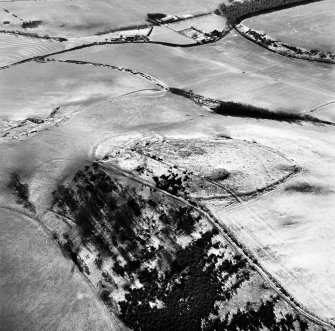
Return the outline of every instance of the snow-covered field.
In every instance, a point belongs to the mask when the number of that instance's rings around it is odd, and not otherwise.
[[[54,58],[89,61],[118,65],[133,68],[150,74],[161,79],[169,86],[192,90],[196,93],[226,101],[236,101],[270,108],[274,110],[283,109],[292,112],[305,113],[320,105],[335,100],[335,95],[332,85],[335,75],[332,65],[286,58],[268,51],[232,31],[228,36],[216,43],[193,48],[175,48],[158,45],[142,44],[124,44],[109,46],[97,46],[58,55]]]
[[[0,304],[6,307],[6,325],[13,330],[31,329],[32,319],[38,320],[37,329],[107,330],[110,322],[101,303],[71,264],[31,218],[27,218],[21,213],[32,213],[24,210],[8,186],[14,172],[29,186],[29,198],[36,208],[35,221],[53,222],[46,218],[53,202],[52,191],[89,162],[107,158],[116,148],[133,147],[134,142],[144,143],[143,151],[153,153],[161,159],[140,156],[133,151],[115,157],[114,164],[131,172],[143,163],[149,166],[159,175],[170,169],[163,161],[176,166],[176,172],[193,171],[198,177],[199,190],[197,199],[234,233],[239,243],[256,257],[262,267],[272,275],[299,303],[318,316],[331,320],[335,318],[335,266],[333,262],[335,227],[334,221],[335,175],[334,126],[317,124],[219,115],[199,106],[191,100],[168,91],[168,87],[175,87],[224,101],[233,101],[301,114],[308,114],[334,122],[335,72],[332,65],[287,58],[264,49],[233,31],[216,43],[186,47],[175,47],[150,43],[134,43],[97,45],[6,68],[0,71],[0,205],[17,211],[1,210],[1,241],[4,248],[4,279],[1,284]],[[145,23],[146,13],[159,11],[172,14],[197,13],[215,9],[218,0],[173,2],[161,1],[97,1],[77,0],[70,2],[60,1],[0,2],[0,7],[26,20],[41,19],[42,24],[31,32],[70,37],[65,44],[1,33],[0,44],[0,64],[5,65],[30,57],[54,52],[63,48],[128,35],[149,34],[148,28],[110,33],[101,37],[91,35],[119,27]],[[226,23],[224,19],[212,15],[184,21],[164,27],[155,26],[150,36],[151,40],[179,44],[195,43],[193,39],[177,33],[195,24],[201,30],[218,29]],[[2,28],[16,30],[20,25],[9,12],[1,13],[3,21],[13,17],[13,22]],[[239,300],[245,304],[248,290],[249,283],[238,291]],[[231,306],[220,307],[220,311],[238,310],[232,301]],[[94,254],[86,248],[89,262],[93,266]],[[179,237],[182,247],[190,238]],[[323,2],[316,2],[307,6],[317,6]],[[257,279],[256,289],[262,287]],[[123,288],[118,295],[125,293]]]
[[[61,43],[49,40],[44,40],[24,37],[22,36],[6,34],[0,34],[0,67],[4,66],[30,58],[37,56],[44,55],[59,51],[65,49],[65,45],[61,44]]]
[[[244,244],[254,253],[265,268],[271,272],[298,301],[319,315],[329,318],[334,318],[334,293],[333,280],[335,273],[335,265],[332,260],[334,250],[333,239],[335,230],[332,219],[335,210],[333,204],[335,188],[334,166],[335,158],[332,146],[334,142],[332,128],[308,126],[299,127],[295,125],[291,127],[285,124],[269,124],[252,123],[248,125],[237,123],[230,128],[233,135],[242,139],[248,139],[252,138],[273,148],[290,158],[303,169],[301,173],[279,187],[273,193],[268,193],[254,201],[246,202],[227,210],[219,202],[211,207],[214,214],[232,229]]]
[[[331,0],[324,0],[310,3],[303,5],[276,11],[256,16],[246,19],[243,23],[247,26],[264,32],[275,38],[294,46],[310,49],[318,49],[335,53],[335,40],[331,37],[335,27],[335,3]]]
[[[109,330],[118,326],[111,323],[102,302],[100,301],[77,269],[73,269],[72,262],[64,258],[60,249],[50,237],[43,232],[36,221],[15,212],[1,208],[0,216],[1,236],[1,278],[0,287],[1,293],[0,300],[1,310],[0,314],[1,326],[2,330],[39,330],[46,329],[79,330]]]
[[[105,33],[118,28],[147,24],[147,14],[159,11],[168,14],[192,14],[206,13],[215,10],[220,5],[220,0],[212,0],[204,2],[199,0],[175,1],[131,0],[126,0],[121,3],[117,0],[108,1],[104,0],[98,0],[93,2],[88,0],[76,0],[69,2],[65,0],[50,1],[24,1],[0,2],[0,11],[7,10],[24,21],[41,20],[41,24],[36,28],[25,30],[21,28],[21,22],[12,16],[7,19],[12,22],[7,25],[0,23],[3,29],[10,31],[32,32],[44,35],[67,37],[78,37],[94,35],[98,33]]]

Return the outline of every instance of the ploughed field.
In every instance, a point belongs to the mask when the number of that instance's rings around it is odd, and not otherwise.
[[[335,3],[331,0],[323,0],[271,12],[249,18],[243,21],[243,24],[258,31],[268,34],[274,38],[282,41],[292,46],[328,51],[335,53],[335,40],[333,37],[333,32],[335,28]]]
[[[24,36],[5,34],[0,34],[0,67],[4,66],[30,58],[41,55],[49,54],[55,52],[63,50],[65,47],[61,43],[49,40],[37,39],[22,37]]]
[[[333,222],[335,181],[334,125],[297,118],[288,121],[282,112],[299,115],[309,114],[333,122],[334,88],[335,73],[332,65],[287,58],[270,52],[233,31],[215,43],[184,48],[146,43],[97,45],[40,58],[0,70],[0,188],[2,263],[4,277],[1,281],[1,323],[8,329],[119,330],[236,330],[321,330],[330,326],[319,319],[332,322],[335,317],[335,267],[333,260],[335,227]],[[36,33],[67,33],[72,36],[89,35],[101,30],[145,21],[146,12],[159,11],[179,14],[202,11],[217,6],[214,0],[208,3],[193,1],[180,2],[173,9],[171,3],[150,1],[98,2],[96,11],[90,10],[91,3],[80,1],[67,3],[63,12],[54,12],[63,1],[0,3],[19,17],[43,20]],[[265,108],[280,115],[257,116],[253,107],[246,108],[243,116],[228,116],[211,109],[221,101],[234,101]],[[2,34],[4,43],[25,40],[29,46],[17,46],[27,51],[27,57],[48,53],[49,45],[60,47],[61,43]],[[184,21],[174,25],[156,27],[152,33],[171,41],[194,40],[188,37],[189,23]],[[190,21],[206,29],[218,28],[227,21],[211,15],[209,21],[202,17]],[[23,54],[13,46],[13,51],[4,51],[1,61],[5,64],[16,62]],[[214,99],[202,105],[199,95]],[[75,11],[77,21],[64,23]],[[171,87],[194,92],[177,94]]]

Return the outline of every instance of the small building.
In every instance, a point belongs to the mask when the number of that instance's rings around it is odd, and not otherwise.
[[[179,15],[177,16],[181,19],[189,19],[193,17],[193,15],[189,14],[185,14],[181,15]]]
[[[161,23],[169,23],[174,22],[178,20],[178,17],[173,15],[167,15],[167,16],[158,20]]]

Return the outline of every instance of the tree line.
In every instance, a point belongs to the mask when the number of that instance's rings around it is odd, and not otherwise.
[[[229,3],[224,3],[220,5],[220,10],[227,18],[231,24],[234,24],[249,16],[276,8],[293,6],[294,5],[306,2],[312,2],[309,0],[270,0],[272,1],[266,0],[253,0],[239,1],[231,0],[227,2]]]

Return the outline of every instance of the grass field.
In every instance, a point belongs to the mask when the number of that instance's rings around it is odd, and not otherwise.
[[[165,95],[156,91],[144,91],[107,101],[93,103],[89,105],[79,104],[76,109],[75,115],[71,115],[69,119],[56,126],[40,131],[28,139],[21,141],[17,139],[5,141],[0,145],[1,153],[8,156],[0,160],[0,188],[5,194],[11,171],[16,171],[21,174],[23,179],[30,184],[31,192],[31,199],[35,204],[38,212],[43,212],[50,204],[51,194],[58,182],[86,160],[94,159],[104,153],[104,149],[108,149],[113,142],[120,143],[119,137],[134,133],[144,134],[152,130],[163,131],[181,128],[195,117],[206,114],[205,110],[196,110],[192,101],[169,94]],[[65,106],[61,111],[67,112]]]
[[[5,118],[18,120],[26,118],[30,116],[39,116],[46,117],[57,107],[70,105],[87,104],[118,96],[141,89],[152,88],[157,87],[145,80],[127,73],[116,70],[102,68],[89,65],[81,65],[69,63],[59,63],[55,62],[45,63],[30,62],[19,66],[15,66],[6,70],[0,71],[0,84],[2,87],[0,93],[0,97],[2,101],[0,115]],[[19,94],[20,98],[14,98],[14,96]]]
[[[41,212],[48,206],[50,193],[58,182],[87,159],[98,156],[103,157],[104,153],[109,151],[111,145],[123,143],[117,136],[124,136],[127,140],[127,134],[154,132],[171,137],[205,137],[223,134],[242,140],[256,141],[279,151],[288,158],[293,158],[295,164],[304,168],[305,172],[278,191],[279,196],[269,194],[250,205],[250,209],[242,206],[227,212],[219,206],[207,206],[236,233],[239,239],[257,255],[264,266],[271,271],[297,299],[309,308],[322,316],[332,317],[331,308],[327,313],[300,288],[305,288],[325,304],[333,297],[330,282],[333,271],[331,261],[332,252],[331,248],[332,236],[331,208],[332,183],[333,157],[331,153],[332,131],[323,127],[293,125],[286,123],[265,123],[254,120],[232,118],[228,120],[219,115],[210,115],[194,107],[191,101],[171,95],[148,94],[144,95],[140,93],[102,106],[91,106],[60,126],[40,133],[20,144],[8,143],[1,146],[2,151],[7,157],[1,161],[2,191],[6,181],[9,169],[15,169],[24,161],[24,167],[18,169],[24,180],[31,185],[31,199]],[[325,197],[319,194],[299,192],[299,182],[307,182],[310,186],[322,187]],[[253,241],[235,226],[240,223],[255,237],[258,243],[256,251]],[[284,270],[292,271],[300,282],[288,280],[285,276]],[[312,245],[316,259],[311,261],[307,256],[311,252],[304,247]],[[266,223],[258,223],[254,213],[265,219]],[[311,262],[295,269],[299,260]],[[320,177],[320,166],[328,163]],[[310,278],[304,278],[305,273],[316,280],[310,283]],[[264,251],[271,253],[271,259],[266,258]],[[293,129],[296,133],[295,139],[290,133]],[[295,238],[299,232],[301,239]],[[324,293],[321,297],[316,291]],[[276,269],[272,263],[274,257]],[[276,239],[273,243],[273,235]]]
[[[165,98],[156,92],[143,92],[102,104],[87,106],[81,105],[82,111],[63,124],[41,132],[21,142],[14,141],[0,142],[1,155],[7,155],[0,160],[0,189],[1,193],[0,202],[6,205],[15,205],[15,199],[7,187],[11,171],[17,171],[24,182],[29,184],[30,200],[35,204],[38,215],[42,215],[49,208],[52,201],[51,193],[63,179],[72,174],[95,155],[94,150],[104,143],[110,143],[117,142],[117,136],[133,131],[144,132],[152,128],[163,128],[188,121],[187,113],[192,113],[193,102],[182,98],[176,107],[175,95],[169,95]],[[51,240],[46,238],[39,228],[30,224],[30,220],[1,210],[1,225],[2,233],[1,262],[2,277],[0,303],[2,308],[0,317],[2,326],[7,330],[59,329],[66,330],[119,330],[115,327],[109,327],[108,315],[84,283],[76,269],[71,273],[72,263],[64,258]],[[171,116],[174,109],[175,115]],[[50,284],[55,284],[52,289]],[[25,255],[29,250],[29,256]]]
[[[62,0],[60,1],[47,1],[37,2],[33,1],[15,2],[0,2],[0,8],[5,9],[26,21],[41,20],[42,22],[38,28],[27,30],[40,34],[47,34],[51,36],[72,37],[91,35],[102,32],[131,25],[146,24],[146,19],[147,13],[155,12],[159,11],[168,14],[184,14],[188,13],[193,14],[214,11],[220,4],[220,0],[210,0],[205,3],[199,0],[195,1],[185,1],[181,2],[177,1],[171,2],[162,1],[144,0],[139,1],[133,0],[127,0],[121,3],[116,0],[111,1],[101,0],[92,2],[88,0],[77,0],[69,2]],[[9,30],[17,30],[24,31],[18,25],[13,26],[9,25],[2,28]]]
[[[334,288],[332,282],[335,271],[332,263],[334,230],[332,216],[335,210],[332,203],[335,190],[334,184],[335,180],[332,169],[335,161],[332,145],[333,141],[332,129],[294,126],[294,137],[291,133],[293,128],[283,124],[274,125],[269,124],[265,125],[240,123],[236,122],[234,126],[229,125],[232,136],[242,139],[248,139],[252,137],[257,141],[272,147],[293,159],[295,163],[303,169],[301,173],[273,192],[266,194],[252,202],[247,202],[226,211],[223,203],[217,202],[210,207],[216,216],[227,224],[258,258],[265,267],[282,283],[285,288],[304,305],[319,315],[329,318],[334,318]]]
[[[175,164],[183,168],[190,170],[215,182],[231,189],[238,194],[244,194],[248,192],[258,193],[257,191],[268,186],[290,174],[293,169],[293,164],[281,155],[272,150],[257,144],[243,141],[228,139],[217,140],[201,139],[177,139],[175,140],[164,140],[164,142],[157,141],[143,148],[144,151],[156,154],[171,164]],[[220,171],[223,172],[223,178],[220,177]]]
[[[1,275],[0,288],[1,292],[0,301],[1,308],[0,317],[2,330],[94,330],[109,330],[118,327],[106,313],[103,304],[97,299],[95,294],[83,279],[78,270],[74,268],[71,261],[65,259],[60,250],[55,244],[34,221],[18,213],[1,208],[0,224],[2,229],[1,240]]]
[[[184,45],[195,44],[196,42],[195,40],[187,37],[171,29],[164,27],[159,26],[155,26],[153,29],[152,33],[150,35],[150,40],[156,42],[161,42],[172,43],[178,45]]]
[[[98,46],[59,55],[55,58],[68,59],[76,59],[131,67],[158,77],[169,86],[190,89],[202,95],[227,101],[235,101],[254,104],[272,109],[283,109],[294,112],[306,112],[322,104],[335,100],[335,94],[331,86],[335,76],[335,72],[330,65],[291,59],[272,53],[245,39],[233,31],[222,40],[215,44],[192,48],[182,49],[150,44]]]
[[[244,20],[244,24],[249,27],[263,32],[290,45],[310,49],[319,49],[335,53],[335,42],[332,34],[335,27],[335,3],[331,0],[323,0],[282,10],[256,16]]]
[[[313,173],[314,177],[319,176],[319,167],[327,160],[328,164],[325,176],[330,176],[333,168],[332,157],[327,151],[332,143],[332,131],[323,127],[303,126],[282,123],[262,122],[255,120],[233,118],[225,119],[221,115],[210,114],[196,107],[190,100],[169,94],[147,91],[117,99],[110,103],[96,104],[82,107],[82,111],[61,125],[39,133],[23,142],[9,142],[1,144],[1,153],[7,157],[1,160],[1,192],[6,192],[6,186],[10,171],[17,170],[31,189],[31,200],[36,206],[38,213],[42,213],[50,206],[51,194],[55,186],[87,160],[104,155],[112,145],[122,143],[118,136],[125,136],[135,134],[158,133],[172,138],[199,137],[206,138],[224,134],[242,140],[255,141],[279,151],[288,158],[293,158],[295,163]],[[331,245],[331,223],[325,215],[331,207],[329,203],[319,204],[320,200],[310,199],[310,194],[295,193],[292,189],[283,193],[284,204],[277,205],[280,200],[264,200],[260,207],[253,205],[261,216],[265,208],[277,209],[277,212],[266,215],[266,219],[271,225],[281,221],[281,217],[292,218],[296,215],[298,209],[291,210],[288,205],[294,195],[302,196],[297,202],[304,212],[298,216],[304,230],[302,246],[298,248],[289,241],[284,245],[277,246],[283,250],[273,253],[278,267],[284,264],[285,270],[291,267],[281,253],[288,251],[291,259],[298,259],[303,254],[308,254],[304,250],[311,237],[306,234],[318,232],[318,238],[313,237],[315,254],[331,259],[332,250],[320,244],[327,235],[327,241]],[[249,233],[256,231],[261,249],[255,252],[264,266],[274,272],[275,276],[307,307],[323,316],[327,317],[332,313],[325,314],[309,296],[305,296],[295,282],[290,282],[272,267],[271,260],[264,259],[264,249],[268,252],[271,242],[267,241],[284,231],[287,237],[296,236],[295,228],[288,225],[275,230],[269,236],[266,225],[257,226],[251,218],[254,214],[244,209],[227,211],[210,206],[211,210],[223,220],[252,251],[254,243],[236,229],[234,221],[235,215]],[[315,268],[313,262],[300,270],[294,270],[297,278],[304,279],[303,273],[320,280],[318,290],[328,294],[327,300],[332,296],[331,285],[324,276],[332,275],[332,264],[319,264],[320,268]],[[308,219],[319,212],[324,221],[328,220],[327,227],[320,225],[321,220],[307,223]],[[315,285],[306,279],[300,283],[308,292],[315,291]],[[291,133],[293,129],[298,134],[295,141]],[[316,162],[309,166],[312,155]],[[308,209],[310,216],[304,213]],[[12,291],[18,291],[16,285]],[[12,241],[14,235],[9,235]],[[317,138],[322,134],[324,138]]]
[[[314,105],[334,100],[334,94],[330,84],[334,79],[334,72],[331,65],[317,64],[299,60],[291,59],[270,52],[256,45],[233,32],[218,43],[205,48],[194,49],[188,50],[192,55],[210,60],[217,64],[229,66],[231,72],[219,74],[211,79],[196,81],[188,87],[201,94],[220,99],[238,101],[276,109],[284,109],[296,112],[303,112],[312,109]]]
[[[204,33],[210,33],[215,30],[219,31],[219,32],[223,31],[227,27],[227,23],[226,19],[222,16],[217,15],[213,14],[209,14],[211,15],[206,15],[190,19],[164,25],[165,26],[176,31],[182,31],[190,28],[194,28]]]

